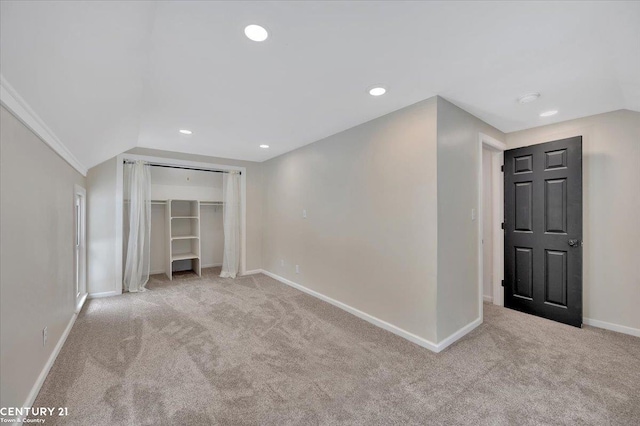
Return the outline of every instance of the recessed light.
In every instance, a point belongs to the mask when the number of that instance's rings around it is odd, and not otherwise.
[[[253,24],[247,26],[244,31],[246,36],[252,41],[261,42],[268,38],[268,34],[267,30],[263,27],[258,25]]]
[[[179,130],[180,133],[186,135],[191,135],[192,133],[192,131],[184,129]]]
[[[374,87],[369,90],[369,94],[372,96],[380,96],[385,94],[386,93],[386,89],[383,87]]]
[[[265,149],[269,148],[269,145],[265,144],[261,144],[260,146],[259,144],[259,147]]]
[[[549,111],[548,111],[540,113],[540,117],[547,117],[552,116],[558,113],[558,111],[556,110],[551,110]]]
[[[529,93],[522,96],[518,98],[518,102],[521,104],[532,102],[536,100],[541,96],[540,93],[535,92],[533,93]]]

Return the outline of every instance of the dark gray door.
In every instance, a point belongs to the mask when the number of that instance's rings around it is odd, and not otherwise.
[[[582,325],[582,136],[571,138],[505,151],[504,161],[505,219],[505,263],[504,302],[506,307],[579,327]]]

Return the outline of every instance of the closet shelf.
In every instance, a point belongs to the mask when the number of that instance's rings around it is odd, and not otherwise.
[[[182,254],[173,254],[172,257],[172,261],[184,260],[193,259],[198,259],[199,257],[197,254],[193,253],[186,253]]]
[[[201,262],[200,255],[201,251],[200,232],[200,207],[199,200],[167,200],[165,208],[165,232],[166,244],[165,242],[166,267],[165,272],[170,280],[173,278],[173,272],[174,262],[179,261],[188,261],[189,265],[198,276],[201,276]]]

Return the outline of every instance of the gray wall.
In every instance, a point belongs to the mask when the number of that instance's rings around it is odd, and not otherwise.
[[[112,158],[90,169],[87,174],[87,248],[88,270],[87,287],[89,294],[94,294],[118,291],[122,288],[122,284],[117,282],[115,264],[115,226],[116,204],[116,159]]]
[[[505,140],[504,134],[444,99],[438,97],[437,112],[437,151],[438,233],[438,305],[437,309],[438,341],[441,341],[479,317],[478,219],[478,177],[482,154],[479,148],[479,132],[501,141]],[[472,222],[471,215],[472,208],[476,210],[476,220]]]
[[[23,406],[28,395],[74,313],[75,296],[73,247],[74,225],[74,183],[85,187],[85,178],[77,172],[2,106],[0,110],[0,272],[0,368],[2,377],[0,391],[0,407]],[[48,326],[48,343],[43,347],[42,330]]]
[[[608,113],[508,134],[506,141],[510,149],[579,135],[583,135],[583,229],[584,233],[583,264],[583,294],[584,318],[630,327],[640,331],[640,124],[640,113],[625,110]]]
[[[355,127],[265,162],[264,167],[264,204],[263,269],[293,281],[433,342],[436,338],[437,201],[436,196],[436,98],[432,98]],[[307,219],[302,218],[302,210],[307,209]],[[300,274],[295,273],[295,264],[300,265]]]

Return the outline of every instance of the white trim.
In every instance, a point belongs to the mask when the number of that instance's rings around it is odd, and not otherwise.
[[[123,162],[124,160],[120,154],[116,158],[116,177],[115,200],[116,219],[115,224],[115,270],[114,291],[118,294],[122,294],[123,288],[123,204],[123,185],[124,173]]]
[[[242,275],[244,276],[253,275],[261,273],[263,273],[263,270],[259,269],[257,269],[253,270],[245,271]]]
[[[106,291],[108,292],[89,293],[88,296],[89,299],[93,299],[121,295],[123,291]]]
[[[37,135],[37,136],[81,174],[86,177],[88,170],[62,142],[28,104],[8,82],[0,73],[0,102],[17,117],[20,121]]]
[[[493,297],[489,295],[483,295],[483,301],[485,302],[492,303],[493,301]]]
[[[21,407],[32,407],[33,404],[47,376],[66,340],[76,320],[78,315],[74,313],[57,343],[49,358],[45,364],[24,403]],[[14,422],[14,425],[21,425],[22,421]]]
[[[482,323],[482,319],[478,318],[460,329],[448,337],[437,344],[396,326],[334,299],[275,274],[265,270],[249,271],[255,274],[259,272],[310,295],[335,306],[387,331],[391,332],[420,346],[437,353],[440,352],[465,335]]]
[[[583,324],[599,328],[617,332],[634,336],[640,337],[640,329],[616,324],[589,318],[583,318]]]
[[[491,149],[495,151],[505,151],[507,148],[506,144],[488,135],[481,133],[479,133],[480,137],[480,139],[484,145],[487,145]]]
[[[116,287],[114,291],[122,293],[123,271],[122,259],[123,255],[123,185],[123,161],[128,160],[134,161],[139,160],[160,164],[214,170],[237,171],[241,171],[241,246],[240,275],[245,275],[246,267],[246,168],[244,167],[174,159],[163,157],[156,157],[124,153],[116,156],[116,189],[115,194],[116,200],[116,233],[115,244],[116,258],[115,285]]]
[[[262,273],[283,283],[333,305],[350,313],[370,323],[395,334],[434,352],[438,352],[441,350],[437,344],[416,335],[375,317],[348,305],[282,277],[268,271],[262,269]]]
[[[74,276],[74,279],[81,280],[79,287],[80,292],[76,295],[75,300],[76,308],[75,312],[79,313],[87,296],[87,276],[88,272],[87,263],[87,209],[87,198],[86,189],[78,184],[74,184],[74,207],[77,195],[81,197],[81,214],[80,235],[81,245],[79,250],[81,259],[81,269],[82,278]],[[77,217],[74,213],[74,237],[78,226],[76,222]],[[77,260],[74,253],[74,266],[77,272],[78,267],[75,263]]]
[[[503,245],[504,241],[501,226],[503,219],[504,193],[501,167],[503,163],[504,150],[507,148],[505,144],[483,133],[479,133],[478,152],[478,256],[478,266],[479,306],[480,318],[483,319],[483,302],[486,301],[483,290],[483,219],[483,168],[482,151],[484,147],[492,152],[491,164],[492,168],[492,189],[493,233],[492,237],[493,241],[493,280],[491,302],[496,305],[503,306],[503,289],[501,284],[504,272],[504,254]]]
[[[504,289],[501,285],[504,278],[504,232],[501,225],[504,221],[504,182],[502,170],[502,166],[504,163],[504,151],[493,152],[492,159],[492,170],[493,220],[493,287],[492,297],[494,305],[504,306]]]
[[[482,324],[483,318],[480,316],[470,323],[464,326],[449,336],[438,343],[438,350],[435,352],[440,352],[466,335]]]
[[[76,308],[75,313],[77,314],[81,311],[84,304],[89,295],[87,294],[89,293],[84,293],[80,298],[77,304],[76,303]]]

